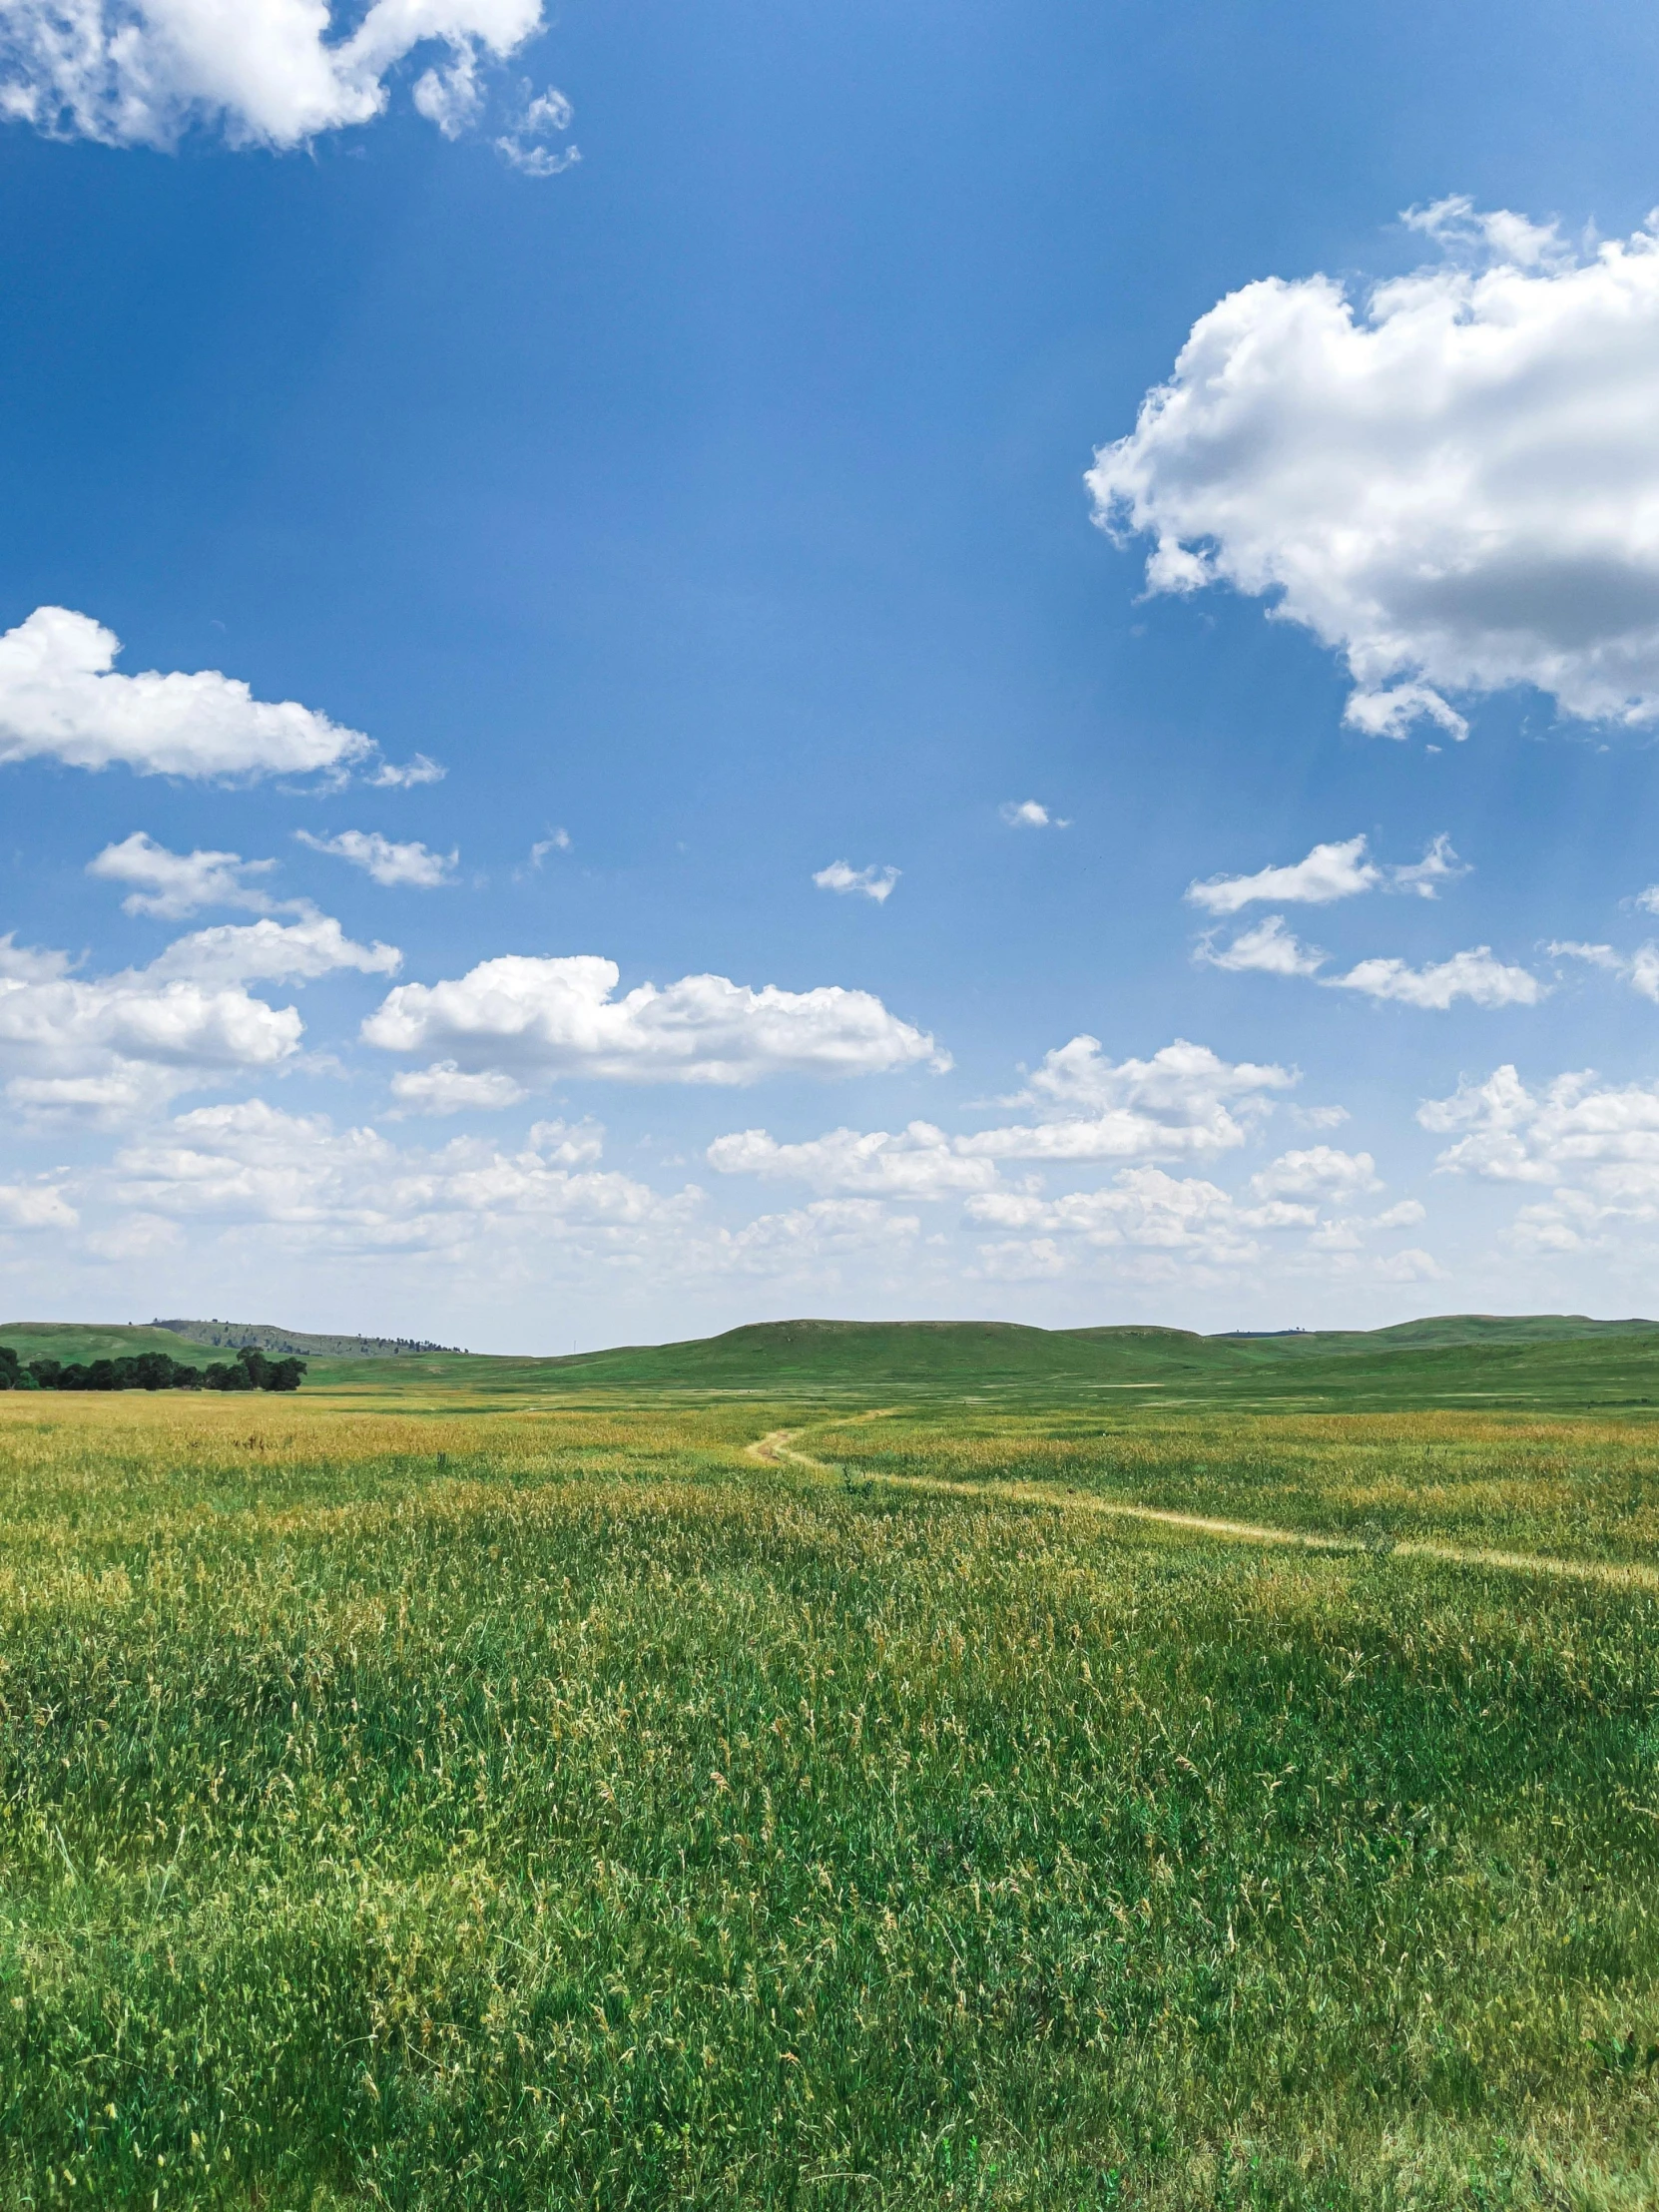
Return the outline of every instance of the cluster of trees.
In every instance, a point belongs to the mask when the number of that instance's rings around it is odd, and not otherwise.
[[[269,1360],[255,1347],[243,1347],[234,1363],[198,1368],[155,1352],[76,1365],[45,1358],[22,1367],[15,1350],[0,1346],[0,1389],[105,1390],[214,1389],[227,1391],[295,1390],[307,1365],[299,1358]]]

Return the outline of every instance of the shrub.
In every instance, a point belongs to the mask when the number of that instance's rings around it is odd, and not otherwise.
[[[244,1348],[234,1363],[209,1366],[204,1370],[156,1352],[79,1364],[42,1358],[23,1370],[14,1351],[0,1346],[0,1388],[33,1388],[64,1391],[147,1389],[295,1390],[306,1367],[299,1359],[269,1361],[256,1348]]]

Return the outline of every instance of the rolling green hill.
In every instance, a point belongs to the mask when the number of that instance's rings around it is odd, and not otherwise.
[[[1568,1317],[1443,1317],[1388,1330],[1243,1338],[1143,1327],[1052,1332],[1010,1324],[799,1321],[747,1326],[707,1340],[611,1350],[544,1361],[437,1357],[313,1365],[311,1385],[368,1392],[420,1385],[493,1394],[676,1391],[846,1397],[894,1393],[966,1397],[1057,1393],[1127,1402],[1304,1405],[1312,1409],[1504,1404],[1535,1408],[1659,1404],[1659,1325]]]
[[[408,1357],[423,1354],[454,1354],[460,1349],[417,1340],[378,1337],[346,1333],[322,1334],[284,1329],[278,1325],[178,1319],[156,1320],[154,1328],[200,1348],[234,1352],[244,1347],[255,1347],[267,1353],[335,1359]]]
[[[61,1362],[89,1364],[98,1359],[112,1359],[156,1352],[183,1363],[206,1367],[215,1356],[184,1344],[175,1334],[153,1327],[134,1325],[86,1325],[47,1323],[15,1323],[0,1325],[0,1344],[15,1350],[22,1363],[51,1358]]]
[[[1659,1398],[1659,1325],[1595,1322],[1577,1317],[1448,1317],[1373,1333],[1317,1333],[1280,1337],[1204,1337],[1179,1330],[1133,1327],[1051,1332],[1004,1323],[868,1324],[804,1320],[740,1328],[712,1339],[650,1348],[625,1348],[547,1364],[547,1381],[556,1386],[691,1387],[757,1390],[904,1388],[966,1394],[1034,1388],[1253,1399],[1271,1397],[1444,1401],[1460,1398]]]
[[[1659,1324],[1637,1320],[1600,1322],[1577,1316],[1446,1316],[1374,1331],[1214,1337],[1147,1326],[1051,1331],[1004,1323],[868,1323],[807,1319],[745,1326],[712,1338],[546,1359],[399,1352],[390,1357],[315,1355],[330,1339],[273,1329],[263,1334],[306,1349],[311,1361],[308,1386],[356,1394],[451,1389],[502,1397],[582,1391],[699,1391],[761,1395],[920,1393],[962,1397],[1054,1392],[1153,1403],[1225,1403],[1330,1407],[1508,1404],[1525,1407],[1659,1404]],[[170,1331],[133,1326],[15,1324],[0,1326],[0,1339],[23,1358],[94,1359],[147,1350],[183,1351],[183,1341]],[[353,1348],[375,1339],[332,1339]]]

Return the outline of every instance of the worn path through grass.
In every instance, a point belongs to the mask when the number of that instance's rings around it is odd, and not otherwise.
[[[862,1479],[929,1493],[1045,1506],[1185,1530],[1229,1541],[1328,1552],[1381,1551],[1392,1556],[1520,1573],[1558,1576],[1659,1592],[1659,1566],[1465,1547],[1408,1538],[1378,1540],[1228,1519],[1136,1503],[1033,1482],[953,1481],[931,1476],[872,1473]],[[747,1445],[745,1455],[764,1464],[797,1466],[819,1475],[844,1478],[843,1468],[794,1448],[796,1437],[807,1431],[778,1428]],[[880,1417],[866,1413],[853,1419]]]

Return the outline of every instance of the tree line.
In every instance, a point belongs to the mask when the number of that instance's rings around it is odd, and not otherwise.
[[[308,1365],[300,1358],[268,1359],[257,1347],[243,1347],[234,1362],[199,1368],[156,1352],[78,1364],[42,1359],[22,1365],[15,1350],[0,1345],[0,1389],[95,1390],[211,1389],[225,1391],[289,1391],[296,1390]]]

